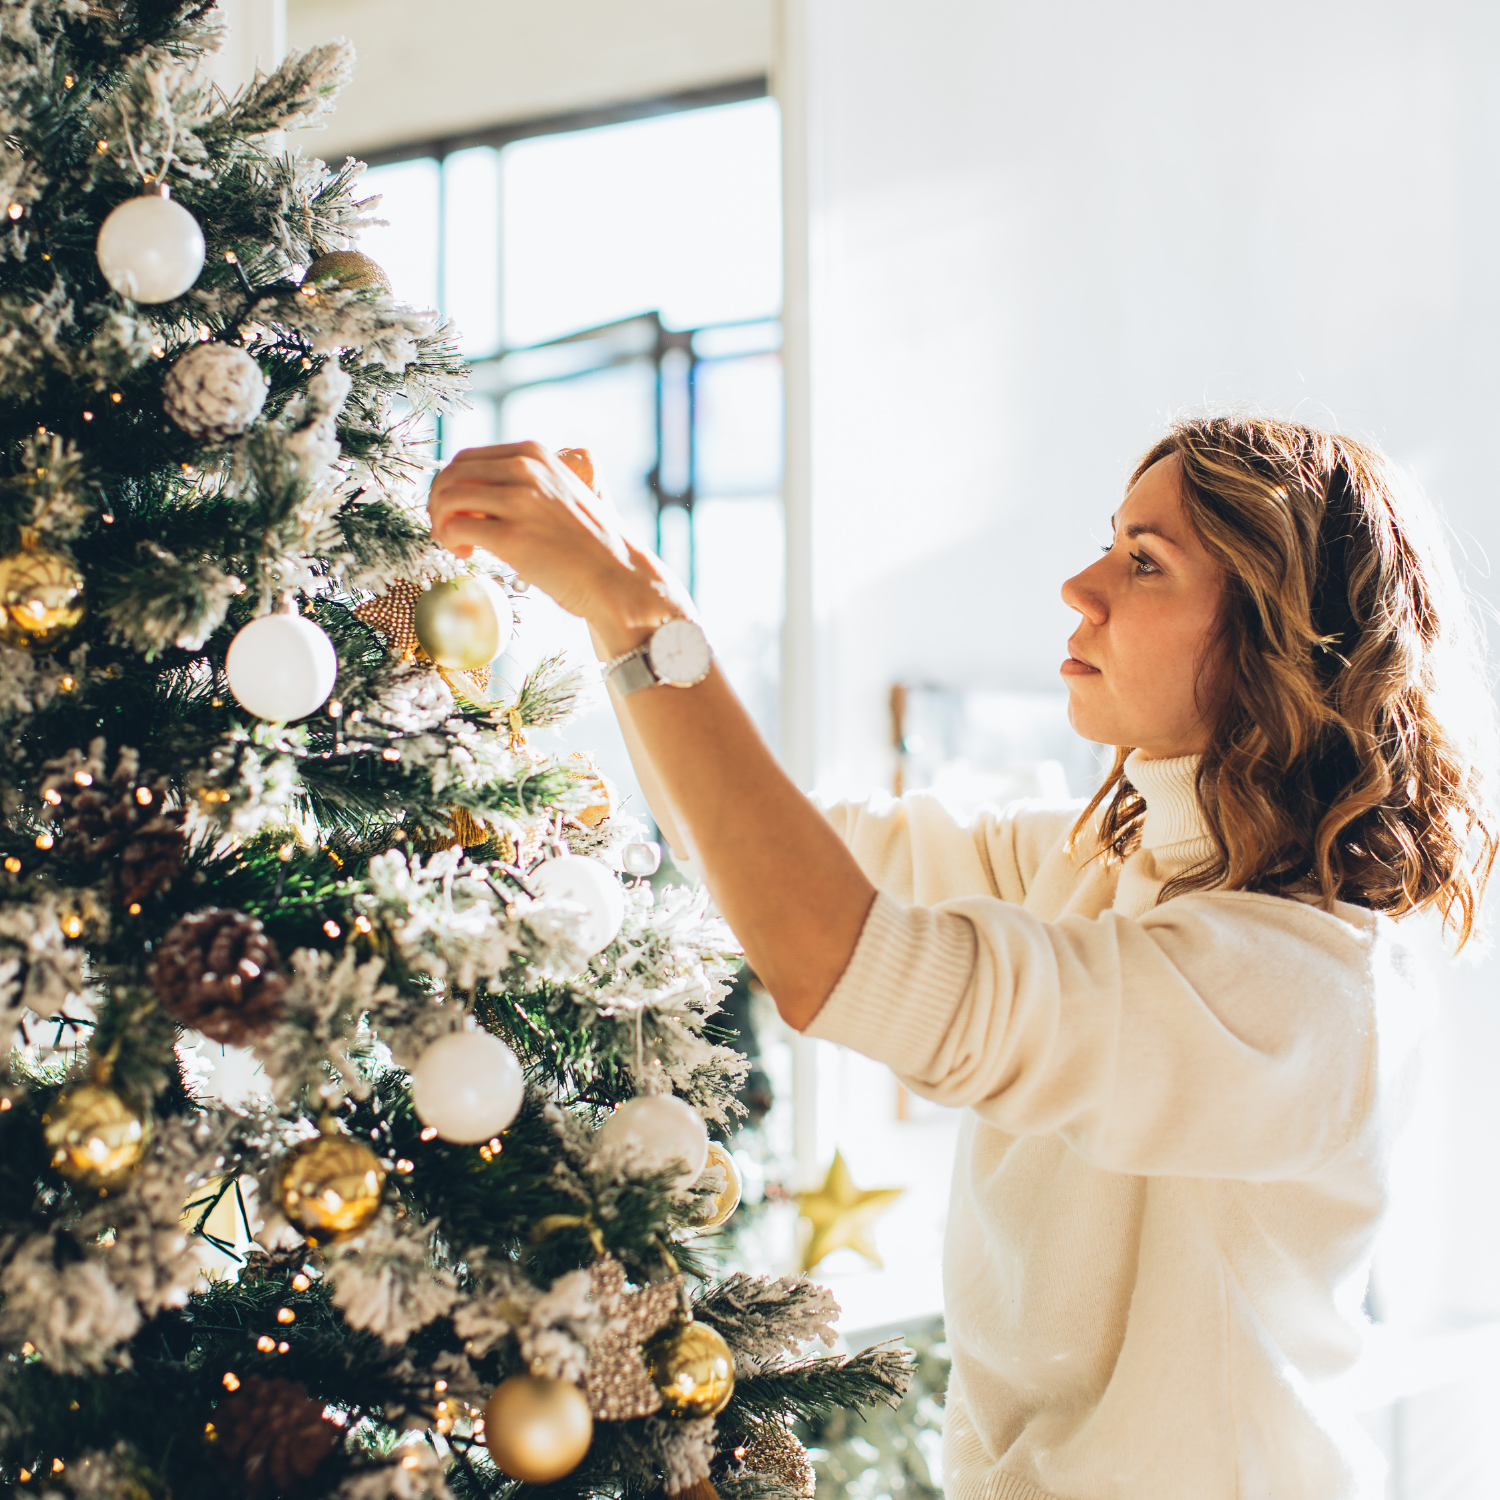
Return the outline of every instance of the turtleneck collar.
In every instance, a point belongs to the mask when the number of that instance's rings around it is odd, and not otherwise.
[[[1125,775],[1141,795],[1146,805],[1140,848],[1158,852],[1191,842],[1210,842],[1197,798],[1196,776],[1201,757],[1190,755],[1167,759],[1151,759],[1134,750],[1124,764]]]

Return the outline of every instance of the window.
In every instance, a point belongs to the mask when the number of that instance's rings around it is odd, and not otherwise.
[[[591,447],[604,485],[632,538],[659,551],[693,591],[721,661],[767,735],[775,736],[784,584],[781,455],[779,120],[773,100],[743,97],[620,122],[507,136],[375,165],[367,178],[389,226],[367,232],[361,246],[386,268],[398,296],[439,310],[456,324],[475,382],[470,409],[449,415],[433,435],[442,458],[475,444],[532,437],[552,447]],[[581,636],[539,602],[527,605],[517,660],[501,668],[509,680],[562,638],[576,649]]]

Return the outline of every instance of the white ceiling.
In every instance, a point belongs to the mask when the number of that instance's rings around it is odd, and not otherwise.
[[[774,0],[423,0],[288,0],[288,42],[294,50],[342,36],[354,42],[360,59],[356,74],[328,128],[305,139],[303,148],[330,159],[520,121],[696,89],[768,74],[772,58]]]

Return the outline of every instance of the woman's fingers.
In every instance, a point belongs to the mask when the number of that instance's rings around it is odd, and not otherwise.
[[[455,515],[464,514],[495,518],[514,517],[526,508],[532,496],[523,486],[495,484],[477,480],[453,479],[439,489],[435,486],[429,497],[428,509],[434,535],[441,541],[440,532]]]
[[[458,556],[467,557],[475,547],[482,547],[502,561],[512,561],[506,554],[506,542],[510,534],[505,522],[464,513],[451,519],[445,529],[442,544]]]
[[[557,450],[556,457],[563,464],[593,493],[598,493],[595,481],[595,469],[590,450],[583,448],[564,448]]]
[[[653,608],[657,608],[653,568],[641,566],[608,516],[608,508],[588,486],[594,473],[587,450],[567,450],[555,456],[532,442],[463,450],[435,479],[429,493],[428,506],[434,540],[463,557],[479,546],[494,554],[572,613],[584,615],[619,613],[638,595]]]

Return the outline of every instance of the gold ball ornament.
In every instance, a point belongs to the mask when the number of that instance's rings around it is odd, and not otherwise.
[[[336,280],[341,288],[353,290],[371,290],[387,296],[393,295],[392,286],[384,269],[371,258],[358,251],[336,251],[317,257],[308,268],[303,279],[303,286],[312,287],[331,279]]]
[[[575,820],[591,830],[596,830],[611,816],[618,795],[611,781],[600,772],[592,757],[586,752],[579,751],[573,753],[564,765],[570,778],[589,800],[587,805],[571,814]]]
[[[695,1419],[716,1416],[728,1403],[734,1391],[734,1360],[728,1345],[714,1329],[698,1322],[676,1323],[652,1339],[643,1351],[652,1379],[662,1397],[662,1413],[667,1416],[682,1419]]]
[[[742,1188],[732,1156],[721,1143],[710,1141],[706,1172],[717,1169],[724,1175],[725,1185],[709,1201],[705,1215],[688,1226],[693,1233],[704,1233],[719,1228],[729,1219],[741,1201]]]
[[[130,1106],[113,1088],[101,1083],[82,1083],[60,1094],[42,1118],[46,1143],[51,1151],[51,1165],[70,1181],[86,1187],[108,1191],[120,1185],[143,1154],[149,1136],[147,1119]]]
[[[416,601],[412,625],[422,649],[437,666],[459,671],[472,671],[487,666],[507,648],[512,632],[512,613],[507,595],[491,578],[480,576],[467,576],[434,584]]]
[[[510,1377],[495,1389],[485,1408],[485,1444],[498,1467],[514,1480],[537,1485],[552,1483],[574,1470],[588,1452],[594,1423],[583,1390],[567,1381],[520,1373]]]
[[[328,1243],[359,1232],[371,1222],[381,1206],[386,1174],[375,1154],[366,1146],[350,1138],[330,1133],[315,1138],[297,1147],[280,1170],[277,1182],[277,1197],[288,1220],[316,1245]]]
[[[49,650],[62,642],[85,618],[84,577],[67,554],[38,544],[24,545],[18,550],[0,557],[0,641],[11,647],[34,650]]]

